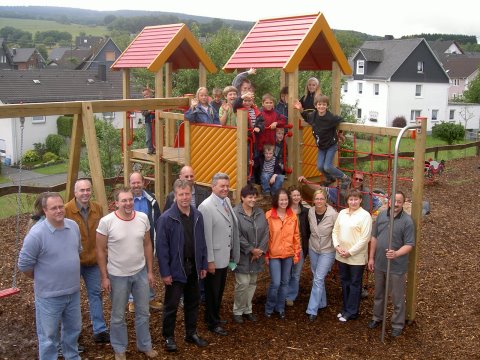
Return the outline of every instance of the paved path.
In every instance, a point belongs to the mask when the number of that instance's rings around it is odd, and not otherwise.
[[[11,180],[11,181],[4,183],[0,184],[0,187],[5,187],[14,185],[18,186],[21,177],[22,180],[22,185],[33,186],[52,186],[67,182],[67,173],[58,174],[52,175],[47,175],[28,170],[23,170],[22,168],[21,174],[19,169],[12,167],[2,166],[2,176]]]

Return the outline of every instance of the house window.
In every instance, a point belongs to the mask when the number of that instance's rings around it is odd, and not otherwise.
[[[379,84],[377,83],[375,84],[374,85],[374,95],[379,95]]]
[[[455,110],[450,110],[449,115],[449,120],[454,120],[455,114]]]
[[[363,75],[364,73],[365,64],[364,60],[357,60],[357,66],[356,73],[359,75]]]
[[[433,121],[437,121],[438,119],[438,111],[440,110],[434,109],[436,110],[432,110],[432,114],[431,119]]]
[[[357,119],[361,119],[362,115],[362,109],[358,108],[357,109]]]
[[[458,86],[460,82],[459,79],[455,78],[457,79],[453,79],[453,85]]]
[[[423,73],[424,71],[424,62],[422,61],[418,61],[417,64],[417,73]]]
[[[45,116],[33,116],[32,119],[32,124],[41,124],[46,122]]]
[[[369,114],[369,121],[373,122],[377,122],[378,120],[378,112],[376,111],[370,111]]]
[[[363,83],[359,83],[357,84],[358,94],[362,94],[363,92]]]
[[[0,58],[0,63],[6,63],[6,56],[5,55],[1,55]]]
[[[104,112],[103,115],[104,120],[111,120],[115,119],[115,112]]]
[[[410,122],[415,122],[417,117],[421,116],[421,110],[411,110],[411,113]]]
[[[415,94],[416,97],[421,97],[422,95],[422,85],[416,85]]]
[[[105,60],[108,61],[115,61],[115,52],[113,51],[106,51],[105,54]]]
[[[348,91],[348,82],[345,82],[343,85],[343,90],[346,94]]]

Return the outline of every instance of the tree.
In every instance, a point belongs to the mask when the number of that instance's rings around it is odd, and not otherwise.
[[[476,77],[469,83],[468,88],[464,93],[464,97],[467,102],[476,103],[480,103],[480,66]]]
[[[48,51],[45,45],[41,44],[39,45],[37,45],[36,48],[41,55],[46,61],[48,58]]]
[[[439,138],[445,141],[450,145],[456,141],[464,139],[464,128],[461,124],[457,124],[446,122],[442,122],[439,124],[435,124],[432,128],[432,136],[435,138]]]
[[[118,18],[114,15],[110,14],[110,15],[105,16],[104,21],[103,21],[105,25],[109,25],[110,24]]]

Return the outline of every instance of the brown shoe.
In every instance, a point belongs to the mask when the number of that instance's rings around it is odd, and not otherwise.
[[[131,313],[135,313],[135,306],[133,302],[129,302],[128,305],[128,311]]]
[[[159,310],[163,308],[163,304],[160,302],[154,301],[156,300],[151,300],[149,303],[150,309]]]

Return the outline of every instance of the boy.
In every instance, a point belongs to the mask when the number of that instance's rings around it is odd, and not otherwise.
[[[223,96],[225,97],[226,101],[221,104],[219,111],[219,116],[220,124],[223,126],[227,125],[228,126],[237,126],[236,118],[236,114],[233,110],[233,107],[237,99],[238,95],[237,89],[233,86],[226,86],[223,91]]]
[[[286,124],[286,120],[284,116],[279,114],[275,110],[275,98],[270,94],[268,93],[262,96],[262,110],[260,114],[261,116],[257,118],[255,123],[254,130],[257,134],[257,149],[258,153],[262,153],[264,144],[275,144],[275,130],[278,126],[283,128]]]
[[[275,145],[269,144],[265,144],[263,148],[263,154],[261,155],[255,160],[254,165],[256,172],[256,177],[260,182],[262,189],[262,193],[265,195],[270,195],[275,193],[282,188],[285,176],[282,174],[283,172],[278,163],[277,159],[274,154]]]
[[[217,113],[218,115],[219,111],[219,110],[223,103],[222,94],[222,90],[218,88],[214,88],[212,91],[212,96],[213,98],[210,104]]]
[[[285,132],[285,128],[276,128],[275,133],[275,149],[274,154],[277,160],[277,162],[282,171],[283,176],[285,174],[286,156]],[[284,147],[285,149],[285,159],[284,156]]]

